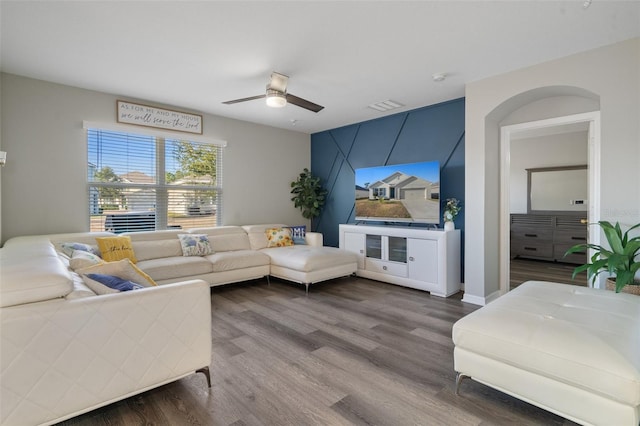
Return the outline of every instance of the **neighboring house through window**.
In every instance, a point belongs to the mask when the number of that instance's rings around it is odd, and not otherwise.
[[[184,229],[219,226],[220,221],[222,186],[222,163],[223,145],[190,141],[187,137],[183,139],[92,128],[87,128],[89,209],[91,231],[110,231],[118,233],[125,232],[176,228]]]

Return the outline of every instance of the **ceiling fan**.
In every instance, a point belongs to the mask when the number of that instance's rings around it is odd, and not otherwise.
[[[272,72],[270,82],[266,87],[266,93],[264,94],[223,102],[223,104],[232,104],[259,99],[266,98],[266,104],[271,107],[284,107],[288,103],[298,106],[316,113],[322,110],[324,107],[286,92],[287,84],[289,77],[285,75],[276,72]]]

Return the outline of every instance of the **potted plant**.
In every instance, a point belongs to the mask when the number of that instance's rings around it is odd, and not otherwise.
[[[607,280],[607,288],[613,289],[617,292],[624,291],[640,295],[640,281],[635,279],[635,275],[640,269],[640,236],[630,237],[629,232],[636,228],[640,227],[640,223],[633,226],[623,233],[618,222],[614,225],[607,221],[601,221],[597,223],[602,229],[610,248],[594,244],[582,244],[571,247],[565,255],[572,253],[582,252],[586,249],[593,249],[594,253],[589,262],[576,268],[573,273],[573,279],[580,272],[587,271],[588,277],[594,283],[599,274],[606,271],[611,275],[615,275],[615,286],[611,278]]]
[[[443,217],[444,221],[444,230],[452,230],[455,228],[453,220],[457,216],[461,209],[460,202],[455,198],[450,198],[446,200]]]
[[[313,176],[311,172],[305,167],[297,180],[291,183],[291,194],[293,194],[292,200],[295,207],[300,209],[304,218],[311,219],[318,217],[325,202],[325,197],[327,192],[320,183],[320,178]]]

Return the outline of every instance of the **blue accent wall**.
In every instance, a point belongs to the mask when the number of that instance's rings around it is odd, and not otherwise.
[[[439,161],[441,169],[440,197],[442,211],[447,198],[461,199],[463,209],[455,220],[456,228],[461,229],[464,236],[464,177],[465,100],[462,98],[450,101],[318,133],[311,135],[311,169],[313,174],[320,177],[324,186],[328,190],[327,201],[320,217],[313,221],[313,229],[324,234],[324,245],[339,246],[338,224],[355,223],[354,201],[355,197],[355,175],[354,170],[358,168],[427,161]],[[411,226],[427,226],[415,224]]]

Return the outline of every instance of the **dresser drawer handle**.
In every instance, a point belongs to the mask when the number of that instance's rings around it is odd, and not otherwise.
[[[537,237],[537,234],[524,234],[525,237]]]
[[[524,250],[533,251],[537,251],[537,248],[533,247],[524,247]]]
[[[586,241],[586,237],[571,237],[572,240]]]

